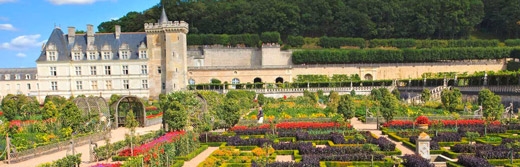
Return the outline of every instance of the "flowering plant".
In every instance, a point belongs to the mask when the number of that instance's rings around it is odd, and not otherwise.
[[[117,163],[112,164],[110,163],[99,163],[95,165],[91,166],[92,167],[121,167],[122,164],[119,162]]]
[[[429,119],[425,116],[420,116],[416,119],[416,123],[419,124],[429,124]]]
[[[134,148],[133,155],[131,155],[131,151],[130,148],[123,150],[118,154],[121,156],[135,156],[140,155],[146,153],[153,148],[162,144],[166,142],[169,143],[176,141],[180,136],[185,134],[185,132],[183,131],[177,131],[173,132],[170,132],[152,141],[139,146]]]
[[[146,116],[147,119],[151,119],[163,116],[163,112],[158,112],[160,113],[149,115]]]

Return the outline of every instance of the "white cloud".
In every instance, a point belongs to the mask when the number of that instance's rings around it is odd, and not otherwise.
[[[39,47],[46,41],[39,41],[39,38],[42,36],[39,34],[36,34],[32,35],[27,35],[19,36],[13,39],[9,42],[5,42],[1,44],[0,45],[0,49],[18,50],[22,50],[33,47]]]
[[[26,57],[27,55],[23,53],[17,53],[16,56],[22,58]]]
[[[17,29],[11,24],[0,24],[0,30],[2,30],[13,31]]]
[[[104,0],[46,0],[55,5],[59,5],[74,4],[78,5],[87,4],[92,4],[96,2],[102,1],[106,1]]]
[[[18,0],[0,0],[0,4],[4,3],[15,2]]]

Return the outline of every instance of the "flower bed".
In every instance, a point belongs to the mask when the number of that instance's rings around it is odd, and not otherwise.
[[[99,163],[95,165],[91,166],[92,167],[121,167],[122,164],[118,162],[119,163]]]
[[[185,134],[185,132],[183,131],[176,131],[174,132],[170,132],[152,141],[134,148],[133,155],[131,155],[131,149],[129,148],[124,150],[119,153],[119,156],[134,156],[141,155],[147,152],[153,148],[154,147],[162,144],[163,143],[167,142],[169,143],[175,141],[181,135]]]
[[[146,117],[147,119],[151,119],[161,117],[163,116],[163,112],[160,112],[156,114],[148,115]]]
[[[475,119],[469,119],[467,120],[441,120],[443,126],[449,128],[453,128],[457,126],[460,128],[461,127],[472,127],[479,126],[477,127],[483,126],[486,124],[485,120]],[[409,129],[413,128],[414,121],[404,120],[394,120],[383,124],[383,128],[384,127],[396,129]],[[500,125],[502,124],[498,121],[493,121],[488,123],[490,124],[488,125]],[[429,125],[431,125],[431,124],[436,121],[428,121]],[[422,122],[426,121],[422,119],[421,122]]]

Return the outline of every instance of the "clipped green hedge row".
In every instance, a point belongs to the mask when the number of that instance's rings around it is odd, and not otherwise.
[[[362,38],[353,38],[333,37],[329,37],[325,36],[320,38],[318,43],[319,45],[320,46],[324,48],[339,48],[343,46],[350,46],[354,47],[365,48],[366,43],[364,39]]]
[[[340,50],[336,49],[318,50],[308,50],[294,51],[292,54],[292,60],[294,64],[337,64],[360,63],[387,63],[410,62],[433,62],[443,60],[456,60],[479,59],[497,59],[510,57],[513,50],[513,48],[438,48],[436,49],[413,49],[391,50],[376,49],[362,50]]]
[[[53,163],[44,163],[37,166],[39,167],[70,167],[79,166],[81,163],[81,155],[83,154],[79,153],[81,154],[72,155],[68,155],[65,157],[52,162]]]
[[[503,42],[507,45],[505,46],[520,46],[520,39],[508,39]]]
[[[293,47],[302,47],[304,44],[304,37],[302,36],[288,36],[285,42],[285,44],[290,46]]]
[[[419,48],[417,49],[424,48],[442,48],[465,47],[498,47],[500,42],[497,40],[427,40],[405,39],[402,38],[398,39],[374,39],[369,41],[369,48],[384,47],[409,48]]]
[[[236,35],[218,34],[190,34],[188,35],[187,36],[187,44],[190,45],[223,45],[228,46],[226,45],[236,46],[240,44],[242,44],[246,46],[247,47],[258,47],[260,43],[260,36],[257,34],[240,34]],[[269,38],[265,37],[267,38],[265,39],[271,39]]]

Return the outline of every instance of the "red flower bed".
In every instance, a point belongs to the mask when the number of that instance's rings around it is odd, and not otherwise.
[[[123,165],[119,162],[117,163],[112,163],[114,164],[108,163],[99,163],[95,165],[91,166],[92,167],[120,167]]]
[[[0,111],[0,116],[4,115],[3,114],[3,111]]]
[[[276,128],[279,129],[323,129],[340,127],[340,124],[333,122],[281,122],[283,123],[276,124]],[[270,124],[264,124],[256,127],[240,126],[235,126],[231,129],[232,131],[239,130],[261,129],[266,129],[270,128]],[[349,128],[352,126],[350,124],[346,126]]]
[[[428,118],[429,117],[423,116],[419,116],[418,118],[417,116],[416,123],[419,124],[429,124],[430,122]]]
[[[144,109],[147,111],[156,111],[158,108],[155,106],[149,106]]]
[[[441,120],[441,121],[445,127],[455,127],[456,125],[461,126],[478,126],[486,124],[485,120],[475,119],[469,119],[467,120]],[[393,128],[410,128],[414,125],[412,121],[404,120],[395,120],[383,124],[384,127]],[[500,121],[491,121],[493,122],[489,122],[489,125],[500,125]],[[429,123],[430,125],[435,121]]]
[[[123,150],[120,153],[119,151],[119,156],[136,156],[139,155],[146,153],[151,149],[162,144],[162,143],[169,142],[167,143],[173,142],[177,139],[182,135],[186,133],[183,131],[176,131],[174,132],[170,132],[152,141],[139,146],[134,148],[134,150],[133,155],[131,155],[131,150],[130,148]]]
[[[146,116],[147,119],[151,119],[163,116],[163,112],[161,112],[159,113]]]

